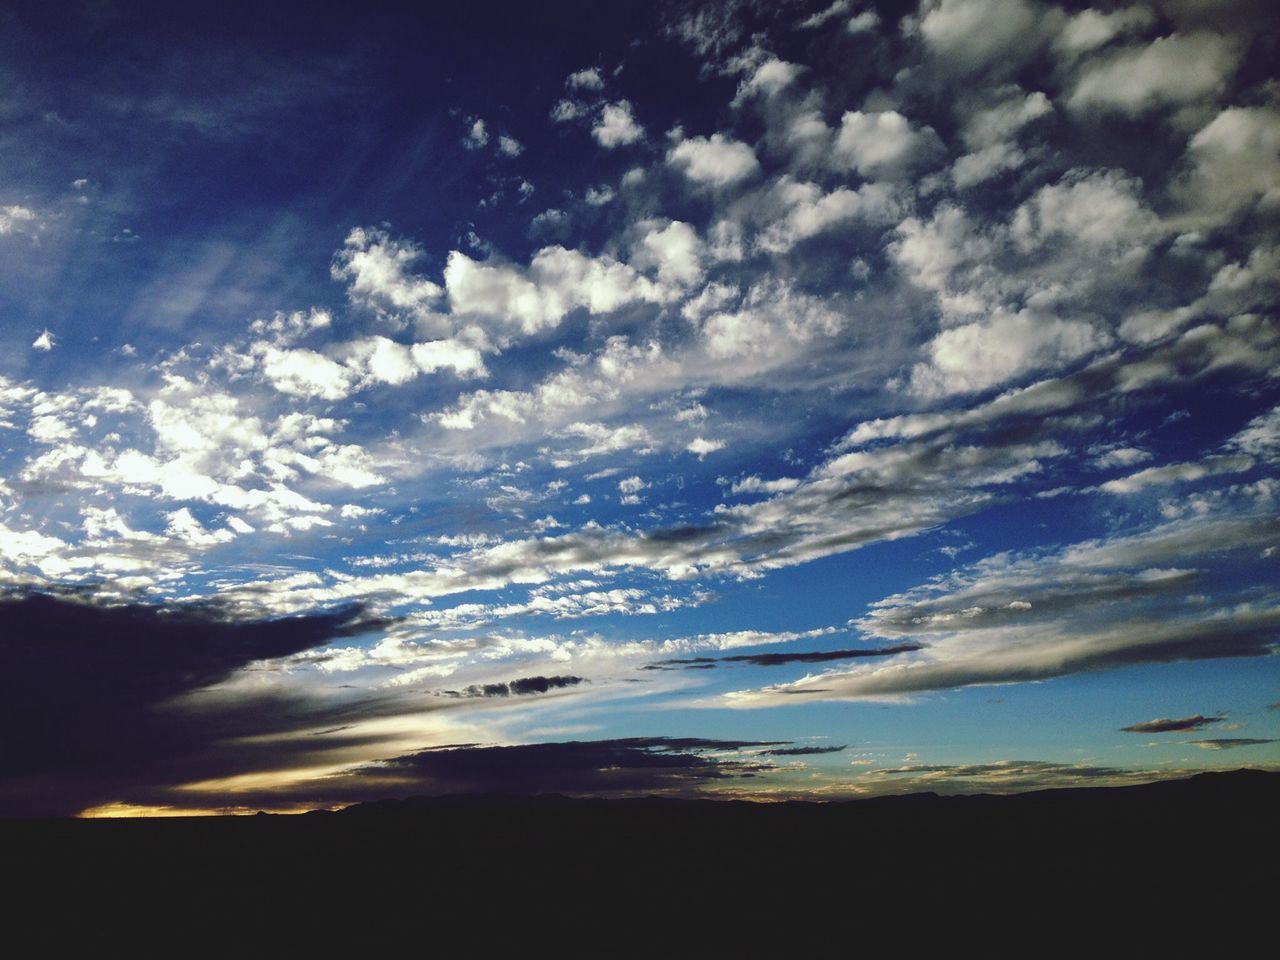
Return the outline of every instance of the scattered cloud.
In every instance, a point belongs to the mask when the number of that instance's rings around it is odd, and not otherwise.
[[[1225,718],[1218,716],[1207,717],[1198,714],[1178,719],[1159,718],[1149,721],[1137,723],[1121,728],[1123,732],[1142,733],[1161,733],[1200,730],[1212,724],[1222,722]]]

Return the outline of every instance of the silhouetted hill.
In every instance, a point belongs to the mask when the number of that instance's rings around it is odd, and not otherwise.
[[[19,883],[6,904],[13,918],[55,905],[66,912],[61,922],[45,930],[50,951],[62,937],[132,935],[161,917],[221,941],[268,928],[364,949],[435,945],[463,931],[481,956],[533,942],[573,955],[700,955],[784,956],[851,951],[874,927],[908,939],[1008,937],[1014,928],[1042,928],[1059,944],[1109,923],[1150,946],[1153,938],[1213,928],[1218,950],[1230,954],[1232,938],[1271,914],[1280,804],[1280,773],[1245,770],[1123,788],[1056,790],[1008,796],[914,795],[825,804],[653,799],[585,800],[560,797],[458,796],[365,803],[336,813],[204,819],[0,822],[6,872]]]

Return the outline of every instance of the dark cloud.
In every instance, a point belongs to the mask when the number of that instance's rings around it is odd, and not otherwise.
[[[922,649],[919,644],[901,644],[887,647],[870,649],[850,649],[829,651],[738,655],[721,658],[729,662],[743,662],[757,666],[775,666],[790,663],[809,663],[872,657],[890,656]]]
[[[575,686],[588,681],[584,678],[576,676],[533,676],[510,681],[478,685],[470,685],[460,690],[443,690],[443,695],[456,698],[479,698],[516,696],[547,693],[551,690]]]
[[[683,669],[712,669],[719,663],[744,663],[755,666],[779,666],[791,663],[812,663],[886,656],[922,650],[921,645],[909,643],[880,648],[864,649],[847,649],[827,651],[793,652],[671,659],[656,661],[641,668],[648,670]]]
[[[1199,714],[1178,719],[1158,718],[1150,721],[1142,722],[1121,728],[1122,732],[1145,733],[1158,733],[1180,731],[1193,731],[1201,729],[1211,724],[1222,722],[1225,717],[1206,717]]]
[[[637,737],[596,741],[577,741],[491,747],[453,746],[435,748],[362,767],[362,776],[378,779],[391,778],[400,785],[398,790],[433,794],[497,792],[523,794],[547,793],[609,795],[654,792],[694,792],[699,785],[772,768],[770,764],[737,753],[743,749],[785,747],[786,741],[758,741],[657,737]]]
[[[847,745],[826,747],[784,747],[764,751],[765,754],[773,756],[798,756],[817,755],[842,752],[846,749]]]
[[[359,606],[313,615],[254,621],[234,620],[215,604],[157,606],[138,603],[107,604],[84,595],[31,593],[0,596],[0,725],[7,745],[0,755],[0,812],[5,809],[11,778],[69,778],[83,784],[103,778],[125,779],[170,769],[220,736],[261,730],[266,717],[277,711],[287,714],[291,704],[245,702],[205,724],[166,708],[174,699],[217,683],[254,661],[293,654],[378,625],[363,618]]]
[[[1219,738],[1215,739],[1204,739],[1188,741],[1190,743],[1205,749],[1218,750],[1225,750],[1280,742],[1274,739],[1242,738]]]

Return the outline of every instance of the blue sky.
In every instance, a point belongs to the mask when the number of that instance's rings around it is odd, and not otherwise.
[[[300,809],[378,796],[484,790],[842,797],[927,788],[953,792],[1132,781],[1280,760],[1278,629],[1280,92],[1274,22],[1263,3],[1052,4],[1028,0],[476,6],[458,12],[374,4],[338,21],[285,5],[175,9],[145,4],[6,5],[0,39],[0,603],[7,726],[25,745],[0,773],[0,808],[20,812]]]

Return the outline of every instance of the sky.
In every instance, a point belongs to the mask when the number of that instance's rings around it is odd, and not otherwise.
[[[1280,769],[1280,80],[1277,24],[1267,2],[976,0],[405,5],[370,2],[340,18],[285,4],[146,4],[103,1],[0,8],[0,815],[109,815],[306,810],[386,797],[477,792],[835,799],[911,791],[986,792],[1129,783],[1244,766]]]

